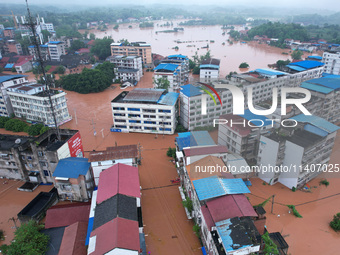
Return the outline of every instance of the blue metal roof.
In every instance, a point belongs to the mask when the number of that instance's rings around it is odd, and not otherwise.
[[[339,127],[331,123],[324,119],[317,116],[311,115],[307,115],[301,114],[290,118],[299,122],[306,123],[308,123],[325,131],[329,133],[329,134],[335,132],[340,129]]]
[[[327,94],[333,91],[334,89],[329,88],[322,86],[318,85],[305,82],[303,82],[300,86],[300,87],[305,88],[309,90],[311,90],[325,94]]]
[[[290,65],[286,65],[287,67],[293,70],[301,72],[302,71],[308,70],[304,68],[303,67]]]
[[[184,55],[179,54],[177,55],[170,55],[166,58],[172,59],[173,58],[188,59],[188,57]]]
[[[288,65],[299,66],[306,69],[311,69],[317,67],[323,66],[324,64],[324,63],[317,61],[309,60],[306,60],[302,61],[291,63]]]
[[[49,44],[59,44],[63,42],[60,41],[50,41]]]
[[[218,197],[225,195],[251,193],[247,187],[242,179],[223,179],[216,176],[210,177],[192,181],[198,197],[200,201]]]
[[[8,81],[14,79],[25,77],[27,77],[27,75],[7,75],[3,76],[0,76],[0,83]]]
[[[319,78],[306,81],[305,83],[319,85],[327,88],[334,89],[340,89],[340,75],[329,75]]]
[[[177,69],[179,65],[177,64],[170,64],[166,63],[163,63],[159,64],[156,68],[155,66],[154,70],[165,70],[172,71],[172,72],[176,70]]]
[[[308,59],[313,59],[322,60],[322,57],[320,56],[308,56]]]
[[[202,69],[206,68],[210,68],[219,69],[219,66],[218,65],[208,64],[202,64],[204,65],[200,65],[199,68],[201,69],[204,68]]]
[[[278,71],[271,69],[267,68],[263,68],[261,69],[256,69],[255,71],[259,73],[272,76],[277,75],[284,75],[288,73]]]
[[[86,175],[89,169],[91,164],[89,163],[87,158],[68,157],[59,161],[55,170],[52,177],[74,178],[78,178],[80,174],[81,175]]]
[[[185,95],[185,96],[189,97],[193,97],[199,95],[203,94],[202,93],[201,90],[197,87],[194,86],[190,84],[186,84],[188,85],[181,86],[181,91],[179,91]]]
[[[6,69],[11,68],[15,65],[11,63],[7,63],[9,64],[6,64],[4,68]]]
[[[88,245],[89,243],[90,236],[93,229],[94,217],[93,217],[89,218],[89,219],[87,232],[85,245]]]
[[[272,125],[272,121],[268,120],[268,118],[266,116],[258,115],[253,114],[249,109],[246,109],[243,115],[238,115],[249,121],[250,120],[261,120],[263,121],[263,125],[262,124],[262,122],[258,121],[251,121],[252,124],[257,126],[264,126]]]
[[[173,106],[171,105],[175,105],[175,103],[176,103],[179,96],[179,93],[172,92],[168,92],[167,94],[161,96],[158,102],[157,103],[159,104]]]
[[[177,144],[180,150],[184,150],[182,149],[188,147],[201,146],[212,145],[216,145],[215,143],[208,132],[209,131],[193,131],[191,132],[179,133],[177,138],[176,139]]]

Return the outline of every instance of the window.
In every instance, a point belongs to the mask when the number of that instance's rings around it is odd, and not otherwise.
[[[49,171],[45,170],[44,171],[44,175],[46,176],[50,176],[49,173]]]

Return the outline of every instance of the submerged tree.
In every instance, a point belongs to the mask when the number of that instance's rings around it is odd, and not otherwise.
[[[159,89],[163,89],[168,90],[170,86],[170,82],[166,77],[162,77],[160,78],[156,78],[158,79],[153,78],[154,84],[155,84],[155,88]]]

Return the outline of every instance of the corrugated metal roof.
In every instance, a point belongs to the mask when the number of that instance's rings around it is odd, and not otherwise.
[[[315,59],[322,60],[322,57],[320,56],[308,56],[308,59]]]
[[[216,145],[214,141],[211,137],[208,131],[192,131],[191,134],[192,134],[194,138],[197,143],[197,145],[201,146],[210,145]]]
[[[301,114],[290,118],[299,122],[306,123],[308,123],[330,133],[336,132],[336,131],[340,129],[339,127],[329,122],[324,119],[317,116],[311,115],[307,115]]]
[[[14,79],[25,77],[27,77],[27,75],[6,75],[4,76],[0,76],[0,83]]]
[[[53,177],[74,178],[78,178],[80,174],[85,176],[89,170],[91,164],[89,163],[87,158],[81,158],[69,157],[64,159],[59,160],[59,161],[55,170],[53,174]]]
[[[272,121],[266,119],[269,119],[266,116],[258,115],[253,114],[249,109],[246,109],[243,115],[237,115],[241,117],[242,117],[247,120],[262,120],[264,124],[263,125],[264,126],[272,125]],[[261,121],[251,121],[252,124],[258,126],[262,126],[262,123]]]
[[[199,66],[200,69],[209,68],[219,69],[219,66],[218,65],[208,64],[204,64]]]
[[[215,143],[208,132],[209,131],[193,131],[191,132],[183,133],[176,138],[176,140],[180,150],[183,150],[183,148],[190,147],[199,146],[212,145],[216,145]]]
[[[164,89],[160,89],[142,88],[136,88],[134,89],[128,93],[124,99],[124,101],[132,101],[151,102],[158,102],[161,96],[165,91]]]
[[[245,184],[242,179],[226,179],[220,178],[216,176],[211,177],[192,181],[197,194],[200,201],[218,197],[225,195],[251,193]]]
[[[306,81],[305,83],[320,85],[329,88],[336,89],[340,89],[340,75],[327,75],[327,76],[319,78]]]
[[[299,66],[287,65],[286,66],[291,69],[299,72],[307,70],[304,68]]]
[[[176,104],[174,103],[176,103],[179,96],[179,93],[173,92],[169,92],[166,94],[161,96],[158,102],[156,103],[163,105],[167,105],[171,106]]]
[[[197,87],[190,84],[186,84],[188,85],[181,86],[181,88],[180,93],[181,93],[188,97],[192,97],[197,96],[202,94],[201,90]]]
[[[173,59],[171,58],[179,59],[177,58],[183,59],[187,59],[188,57],[184,55],[179,54],[177,55],[170,55],[166,58]]]
[[[156,67],[153,69],[157,71],[158,70],[163,70],[172,71],[172,72],[176,70],[176,69],[181,65],[177,64],[162,63],[160,64]]]
[[[298,66],[306,69],[310,69],[323,66],[324,64],[324,63],[317,61],[309,60],[306,60],[302,61],[291,63],[288,65]]]
[[[333,89],[322,86],[314,84],[309,83],[307,82],[303,82],[300,86],[300,87],[305,88],[309,90],[311,90],[325,94],[327,94],[335,90]]]
[[[198,147],[188,148],[183,150],[186,156],[188,157],[198,155],[205,155],[221,153],[227,153],[228,151],[228,150],[226,146],[216,145],[212,145],[214,146],[208,146]]]
[[[4,68],[6,69],[11,68],[15,65],[13,64],[7,63],[9,64],[6,64]]]
[[[277,75],[286,75],[287,73],[279,71],[278,71],[271,69],[265,68],[261,68],[263,69],[256,69],[255,71],[259,73],[272,76]]]

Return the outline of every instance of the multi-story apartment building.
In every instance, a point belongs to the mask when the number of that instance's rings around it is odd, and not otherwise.
[[[11,53],[15,53],[19,55],[23,55],[23,51],[20,43],[19,43],[14,40],[7,40],[4,45],[3,50],[4,48],[4,53],[7,54]]]
[[[321,78],[309,80],[302,83],[300,87],[307,89],[311,92],[312,97],[310,101],[304,105],[309,110],[311,114],[321,117],[326,120],[332,123],[336,123],[340,121],[340,75],[328,75]]]
[[[129,92],[125,91],[121,93],[111,101],[112,112],[113,116],[113,122],[112,131],[123,132],[136,132],[166,134],[174,134],[177,125],[178,107],[178,100],[179,94],[174,92],[167,92],[163,89],[155,89],[137,88]]]
[[[82,156],[82,153],[76,153],[79,151],[83,151],[82,144],[79,132],[76,130],[66,130],[60,129],[61,140],[57,140],[56,129],[51,129],[38,137],[31,137],[8,135],[1,135],[0,144],[0,175],[2,178],[15,179],[27,181],[33,176],[36,182],[52,183],[53,179],[52,175],[60,159],[68,157]]]
[[[219,79],[219,75],[220,61],[219,59],[212,58],[208,58],[210,59],[203,60],[200,65],[200,81],[203,82],[211,82],[215,81]]]
[[[153,64],[152,59],[151,45],[144,42],[132,42],[127,44],[121,43],[112,43],[111,46],[111,54],[112,56],[117,55],[134,56],[138,56],[142,57],[142,61],[145,66],[152,67]]]
[[[181,110],[180,123],[187,129],[192,130],[196,127],[205,126],[212,126],[213,119],[219,118],[220,115],[232,113],[232,93],[227,89],[231,84],[241,89],[247,101],[247,88],[252,88],[253,93],[252,95],[253,103],[257,104],[265,100],[272,98],[272,88],[278,88],[279,95],[282,87],[297,87],[304,81],[321,77],[323,70],[323,63],[316,61],[303,61],[294,63],[295,64],[300,63],[300,68],[294,68],[301,70],[299,71],[281,72],[270,69],[256,69],[255,71],[234,75],[230,79],[217,81],[210,84],[212,86],[216,89],[221,98],[222,106],[215,97],[217,104],[215,105],[214,101],[211,97],[204,95],[201,89],[189,84],[181,87],[180,96],[180,101]],[[207,114],[203,115],[201,111],[202,97],[206,97]]]
[[[291,118],[298,122],[298,126],[293,128],[282,128],[276,132],[269,133],[260,137],[260,142],[257,161],[260,167],[258,176],[269,184],[281,183],[289,188],[293,187],[298,188],[302,186],[309,181],[324,171],[328,171],[332,166],[328,164],[336,136],[337,131],[339,127],[317,116],[305,115],[301,114]],[[276,168],[277,171],[270,170]],[[337,170],[332,169],[333,172]]]
[[[49,60],[50,56],[49,53],[49,49],[48,45],[39,45],[40,52],[41,56],[44,60]],[[38,57],[37,58],[37,53],[36,46],[32,45],[30,46],[28,46],[29,55],[34,56],[32,57],[36,60]]]
[[[154,68],[154,87],[157,88],[159,87],[158,80],[160,80],[165,79],[169,81],[169,85],[168,90],[173,92],[178,90],[181,84],[181,65],[179,64],[174,64],[162,63],[160,64]]]
[[[51,41],[48,43],[48,47],[50,58],[53,61],[60,61],[60,57],[63,55],[66,55],[65,44],[63,42],[59,41]]]
[[[163,59],[162,59],[160,63],[169,64],[175,64],[180,65],[180,70],[179,77],[180,75],[179,85],[182,85],[187,84],[187,83],[189,79],[189,58],[186,56],[179,54],[177,55],[170,55]]]
[[[323,53],[323,57],[322,61],[325,65],[324,68],[324,72],[330,74],[340,75],[340,52],[334,52],[326,51]]]
[[[116,55],[117,56],[112,56],[108,58],[110,62],[114,64],[115,68],[114,67],[116,78],[118,78],[122,81],[130,80],[133,81],[139,81],[143,75],[142,57],[138,56],[134,56]]]
[[[41,122],[48,126],[54,126],[54,120],[50,103],[49,98],[49,92],[51,97],[56,118],[57,124],[58,126],[63,124],[71,120],[72,118],[69,114],[66,101],[65,92],[57,90],[47,90],[46,85],[36,84],[27,84],[15,85],[7,88],[7,93],[10,98],[11,103],[13,108],[14,115],[20,118],[24,118],[29,121],[37,122]]]
[[[273,127],[272,122],[267,120],[268,119],[264,116],[253,115],[247,108],[244,115],[237,115],[229,114],[220,116],[220,119],[227,120],[227,123],[218,125],[218,144],[225,146],[227,146],[229,151],[239,154],[243,157],[248,161],[253,160],[257,157],[257,151],[259,139],[261,134],[268,133]],[[251,125],[248,125],[248,122],[251,122]],[[258,121],[262,119],[262,122]]]
[[[15,36],[15,28],[7,27],[9,28],[5,28],[3,32],[5,38],[6,37],[13,39]]]

